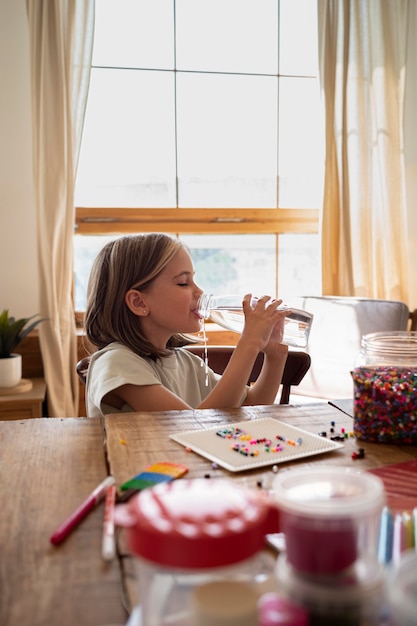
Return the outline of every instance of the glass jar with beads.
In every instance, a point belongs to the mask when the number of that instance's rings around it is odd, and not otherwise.
[[[374,333],[362,336],[361,351],[356,361],[353,373],[354,391],[354,433],[357,439],[370,442],[405,444],[417,444],[417,331],[392,331]]]

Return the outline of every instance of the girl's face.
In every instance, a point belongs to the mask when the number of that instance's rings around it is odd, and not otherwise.
[[[141,321],[144,332],[150,341],[157,347],[164,347],[171,336],[176,333],[195,333],[201,329],[201,317],[198,312],[197,307],[198,301],[203,292],[194,282],[194,270],[191,258],[186,249],[180,249],[159,275],[149,286],[146,290],[139,292],[143,306],[139,308],[137,314],[141,316]]]

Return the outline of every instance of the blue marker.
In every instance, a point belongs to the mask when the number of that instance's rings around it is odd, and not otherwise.
[[[389,564],[392,558],[393,538],[393,518],[391,510],[385,505],[381,514],[379,533],[377,552],[378,561],[382,564]]]

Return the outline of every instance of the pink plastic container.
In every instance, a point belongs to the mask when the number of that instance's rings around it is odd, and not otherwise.
[[[361,556],[368,554],[376,555],[379,521],[385,500],[383,483],[377,476],[347,468],[323,468],[291,469],[278,475],[273,482],[272,493],[280,512],[280,529],[285,535],[287,559],[291,566],[300,573],[326,575],[339,573],[349,567]]]
[[[262,595],[258,602],[258,626],[308,626],[309,620],[308,611],[301,606],[282,596],[273,592]]]

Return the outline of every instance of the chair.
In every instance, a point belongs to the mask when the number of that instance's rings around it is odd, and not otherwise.
[[[283,374],[281,383],[282,387],[279,404],[288,404],[292,386],[299,385],[301,381],[310,367],[311,361],[310,355],[306,352],[289,350],[288,355]],[[217,373],[222,374],[228,363],[234,350],[234,346],[223,346],[213,345],[207,347],[208,365]],[[249,384],[255,382],[259,375],[262,367],[264,357],[263,353],[259,353],[256,359],[247,383]],[[205,346],[197,345],[190,345],[185,348],[204,359]]]
[[[409,330],[412,331],[417,331],[417,308],[415,309],[409,313]]]
[[[289,350],[286,362],[281,383],[282,387],[280,398],[280,404],[288,404],[289,402],[292,386],[299,385],[310,367],[311,361],[310,355],[306,352]],[[217,373],[222,374],[225,369],[234,350],[234,346],[214,346],[207,346],[208,365]],[[78,376],[81,382],[85,385],[90,359],[88,356],[82,359],[78,362],[76,367]],[[260,353],[255,362],[251,373],[248,380],[248,384],[255,382],[260,373],[263,362],[263,354]],[[185,348],[204,359],[205,346],[200,345],[189,345]]]
[[[294,393],[311,398],[332,399],[353,398],[353,385],[351,373],[360,350],[362,335],[374,332],[401,330],[408,330],[410,313],[406,304],[402,302],[377,299],[325,296],[320,297],[307,296],[290,299],[287,305],[305,309],[314,315],[307,351],[312,359],[311,367]]]

